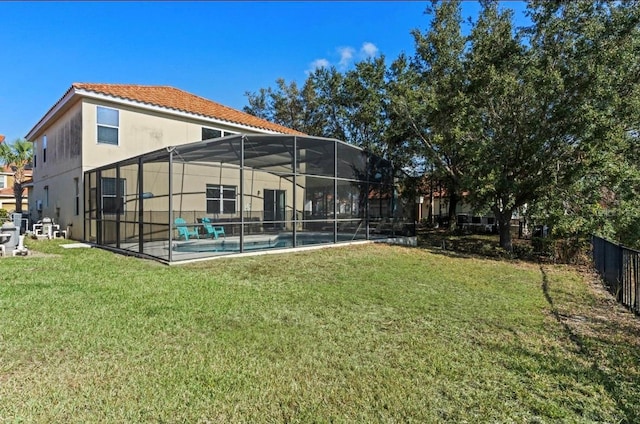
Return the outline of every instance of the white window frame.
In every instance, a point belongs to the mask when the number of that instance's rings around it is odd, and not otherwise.
[[[105,194],[105,183],[108,179],[110,182],[114,180],[117,182],[117,178],[113,177],[101,177],[101,190],[100,209],[103,214],[110,215],[115,215],[117,211],[111,210],[105,212],[104,200],[107,198],[117,199],[117,185],[116,188],[116,193],[110,194]],[[121,189],[122,191],[121,196],[121,200],[122,208],[119,215],[124,215],[126,209],[126,205],[125,201],[126,197],[126,179],[120,178]]]
[[[7,179],[8,181],[7,175],[0,175],[0,189],[8,188],[7,187]]]
[[[201,136],[202,140],[210,139],[214,138],[218,138],[223,137],[223,131],[215,128],[206,127],[202,127],[201,132]],[[205,130],[206,131],[218,132],[220,134],[216,136],[218,137],[212,137],[206,138],[204,134]]]
[[[205,199],[206,197],[205,205],[205,209],[208,214],[222,214],[233,215],[237,213],[237,186],[230,185],[210,184],[206,184]],[[219,190],[219,197],[208,197],[208,190],[215,189]],[[211,210],[209,207],[209,201],[217,201],[219,206],[217,210]],[[233,203],[233,212],[224,212],[224,208],[225,202],[228,204]],[[224,197],[225,190],[227,192],[233,191],[233,197]]]
[[[103,106],[96,106],[96,140],[98,144],[102,144],[115,146],[119,146],[119,137],[120,133],[119,128],[119,109],[111,108]],[[98,117],[100,109],[115,111],[117,114],[117,125],[108,124],[104,123],[100,123]],[[117,133],[116,142],[112,143],[107,141],[101,141],[99,138],[99,127],[115,129]]]

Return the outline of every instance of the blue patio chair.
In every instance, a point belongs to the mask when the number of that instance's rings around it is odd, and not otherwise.
[[[178,232],[179,237],[184,237],[185,240],[189,240],[189,237],[192,236],[196,238],[200,238],[198,233],[197,228],[195,228],[191,231],[188,229],[186,221],[182,218],[176,218],[175,221],[176,228]]]
[[[220,235],[221,235],[226,238],[224,227],[220,226],[214,226],[211,224],[211,220],[207,217],[203,217],[202,220],[203,226],[209,236],[210,234],[212,238],[218,239]]]

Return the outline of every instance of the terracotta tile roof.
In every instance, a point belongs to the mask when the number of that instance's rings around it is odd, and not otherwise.
[[[0,143],[3,143],[5,141],[5,137],[4,135],[0,135]]]
[[[72,88],[89,91],[115,97],[190,113],[233,123],[287,134],[304,135],[304,133],[262,119],[198,96],[170,86],[159,86],[116,84],[73,83]]]
[[[0,197],[14,197],[13,188],[14,187],[5,187],[7,188],[0,189]],[[25,190],[26,192],[26,189]]]
[[[8,186],[10,187],[0,188],[0,197],[13,197],[13,183]],[[0,174],[5,175],[13,175],[13,172],[10,167],[6,166],[0,166]],[[23,184],[28,184],[32,182],[32,171],[29,169],[25,171],[25,175],[26,179]],[[22,192],[26,199],[27,193],[27,189],[25,188]]]
[[[0,173],[8,173],[12,175],[13,175],[14,172],[9,165],[0,165]],[[32,175],[33,169],[32,171],[31,166],[27,166],[27,167],[24,171],[25,177],[31,177]]]
[[[0,189],[0,197],[3,198],[7,198],[11,200],[15,199],[15,196],[13,191],[13,187],[7,187],[9,188]],[[24,188],[23,191],[23,201],[27,201],[28,197],[28,192],[26,188]]]
[[[0,189],[0,197],[14,197],[13,189],[13,185],[9,185],[11,186]],[[32,170],[28,168],[25,172],[25,180],[23,184],[28,184],[32,182]],[[13,172],[9,166],[0,166],[0,174],[5,175],[9,174],[13,176]],[[27,191],[26,187],[23,191],[23,195],[26,199]]]

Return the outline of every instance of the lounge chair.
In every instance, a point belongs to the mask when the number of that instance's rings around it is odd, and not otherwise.
[[[226,238],[224,227],[220,226],[214,226],[211,224],[211,220],[207,217],[203,217],[205,218],[202,218],[202,222],[203,226],[207,233],[207,234],[211,236],[211,238],[218,239],[220,235],[221,235]]]
[[[195,228],[191,231],[188,229],[186,221],[182,218],[176,218],[175,221],[176,228],[178,232],[179,237],[184,237],[185,240],[189,240],[189,237],[194,236],[192,237],[199,238],[199,234],[198,233],[197,228]]]

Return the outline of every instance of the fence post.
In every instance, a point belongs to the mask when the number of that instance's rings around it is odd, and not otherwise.
[[[639,263],[640,255],[635,253],[633,264],[634,264],[633,271],[634,278],[633,278],[635,290],[634,299],[634,312],[640,314],[640,293],[639,274],[638,276],[639,268]]]
[[[618,251],[619,256],[618,261],[617,277],[618,281],[617,298],[618,302],[624,303],[624,293],[625,289],[624,284],[624,268],[623,251],[621,246],[617,245]]]

